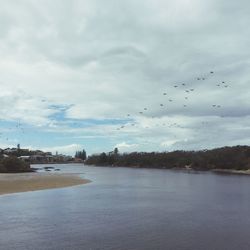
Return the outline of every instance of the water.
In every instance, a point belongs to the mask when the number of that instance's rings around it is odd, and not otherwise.
[[[177,171],[121,168],[109,168],[91,167],[80,165],[60,165],[55,167],[69,173],[81,173],[83,177],[90,179],[93,183],[67,188],[30,192],[0,196],[0,250],[37,250],[44,249],[48,250],[81,249],[104,250],[108,249],[121,250],[135,250],[198,249],[226,250],[235,249],[250,249],[250,240],[249,236],[250,228],[250,176],[220,175],[209,173],[189,173]]]

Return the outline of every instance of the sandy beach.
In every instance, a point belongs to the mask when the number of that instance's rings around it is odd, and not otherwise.
[[[84,184],[91,182],[89,180],[83,179],[80,176],[71,174],[61,174],[41,173],[23,173],[19,174],[0,174],[0,195],[21,192],[49,189],[67,187]]]

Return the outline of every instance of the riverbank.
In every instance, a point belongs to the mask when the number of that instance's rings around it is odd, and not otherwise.
[[[141,152],[121,153],[113,152],[90,155],[84,163],[88,165],[109,166],[116,166],[133,167],[135,166],[143,168],[170,169],[182,169],[186,168],[201,171],[205,171],[217,169],[225,169],[229,171],[237,171],[233,173],[238,173],[239,169],[246,170],[250,168],[250,146],[235,146],[231,147],[225,147],[207,150],[191,151],[185,151],[181,150],[168,152]]]
[[[112,165],[108,166],[108,165],[105,166],[95,165],[94,164],[89,166],[94,167],[103,167],[116,168],[120,168],[124,167],[126,168],[145,169],[157,169],[168,170],[184,172],[189,173],[196,173],[209,172],[217,174],[240,175],[250,175],[250,169],[243,170],[225,169],[194,169],[189,166],[184,167],[176,167],[172,168],[160,167],[154,167],[146,166],[148,167],[134,166],[116,166]]]
[[[224,174],[233,174],[246,175],[250,175],[250,169],[244,170],[238,170],[222,169],[215,169],[210,171],[212,171],[212,172]]]
[[[5,194],[16,193],[21,192],[41,190],[58,188],[67,187],[84,184],[91,182],[86,179],[82,179],[80,176],[71,174],[59,174],[37,173],[21,173],[19,174],[0,174],[0,195]]]

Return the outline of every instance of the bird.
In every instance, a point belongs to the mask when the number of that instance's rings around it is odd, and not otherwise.
[[[163,93],[163,95],[167,95],[167,93]]]
[[[210,74],[213,74],[215,72],[211,71],[210,70]]]

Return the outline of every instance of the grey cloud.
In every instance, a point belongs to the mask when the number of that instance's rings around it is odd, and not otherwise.
[[[4,83],[11,89],[10,97],[2,96],[1,103],[4,111],[9,101],[17,102],[15,89],[17,85],[30,95],[34,106],[26,114],[29,118],[33,116],[49,123],[51,111],[48,106],[37,104],[36,99],[40,98],[42,92],[43,97],[49,100],[49,105],[73,105],[65,111],[68,118],[79,119],[87,119],[124,118],[129,113],[135,122],[142,122],[141,126],[148,124],[153,117],[177,119],[180,124],[182,120],[185,127],[180,134],[184,139],[178,137],[173,147],[204,147],[206,143],[217,145],[244,142],[248,136],[247,123],[240,121],[249,118],[250,94],[249,51],[250,33],[249,2],[244,0],[236,2],[223,0],[199,1],[195,0],[189,1],[142,0],[116,1],[79,0],[67,1],[61,0],[36,2],[31,0],[6,2],[2,0],[0,15],[0,73]],[[167,133],[169,140],[174,141],[181,129],[162,130],[158,128],[146,133],[145,137],[159,145]],[[233,129],[230,125],[234,117],[241,128],[234,133],[235,137],[231,136]],[[206,129],[200,125],[202,121],[209,121],[212,136],[205,133]],[[126,140],[115,141],[115,145],[124,142],[129,143],[130,132],[120,132],[120,136],[127,135]],[[17,103],[27,103],[27,97],[20,95]],[[11,116],[16,118],[20,108],[13,108]],[[216,87],[224,80],[229,87]],[[111,126],[96,134],[104,133],[115,128]],[[133,137],[140,133],[140,127],[132,133]],[[146,106],[147,110],[143,115],[138,115]],[[191,88],[195,89],[193,93],[184,92]],[[212,108],[213,104],[220,105],[220,108]],[[221,128],[219,137],[217,127]],[[205,77],[204,81],[196,80]],[[165,104],[162,109],[159,104]],[[209,71],[214,71],[213,76]],[[177,84],[178,88],[173,88]],[[162,95],[166,92],[167,96]]]

